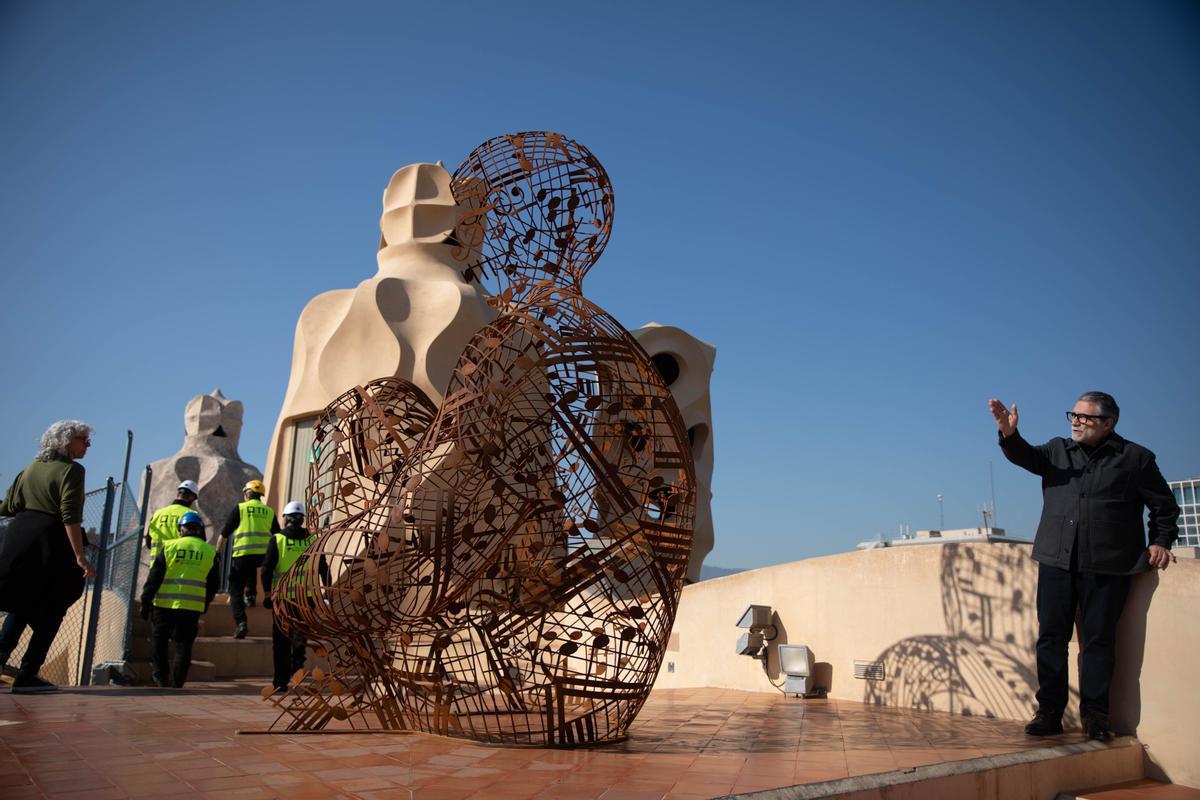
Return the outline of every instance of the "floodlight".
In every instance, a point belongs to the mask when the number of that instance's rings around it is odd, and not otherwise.
[[[785,693],[804,695],[808,693],[808,682],[813,670],[812,654],[808,647],[803,645],[779,645],[778,652],[780,670],[786,674],[786,679],[784,689]]]
[[[738,627],[750,629],[748,633],[742,635],[738,642],[737,649],[738,654],[751,656],[765,660],[766,656],[762,649],[764,641],[771,641],[777,637],[777,629],[772,623],[773,613],[770,605],[750,604],[736,623]]]
[[[741,616],[737,624],[738,627],[752,629],[766,627],[771,625],[771,620],[772,614],[770,605],[759,605],[751,604]]]
[[[763,645],[763,638],[762,634],[754,632],[746,632],[739,639],[736,648],[737,654],[742,655],[757,656]]]

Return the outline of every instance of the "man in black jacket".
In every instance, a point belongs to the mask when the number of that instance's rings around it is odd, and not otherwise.
[[[265,592],[263,607],[273,612],[272,638],[274,675],[273,686],[277,692],[287,693],[290,677],[304,666],[307,642],[303,635],[295,631],[285,633],[275,618],[272,592],[277,590],[277,582],[315,542],[316,538],[304,526],[304,507],[299,501],[292,501],[284,509],[283,516],[285,523],[281,533],[273,535],[262,564],[261,581]],[[318,567],[319,577],[328,585],[329,573],[325,559],[322,555]]]
[[[1067,415],[1071,428],[1071,439],[1055,438],[1040,446],[1029,445],[1017,431],[1018,415],[1015,403],[1010,409],[994,398],[988,406],[998,426],[1002,451],[1007,459],[1042,478],[1044,504],[1032,554],[1039,563],[1037,601],[1039,632],[1037,644],[1038,710],[1024,731],[1032,736],[1046,736],[1063,732],[1061,721],[1068,699],[1068,649],[1077,608],[1080,614],[1080,714],[1087,736],[1103,741],[1112,738],[1108,720],[1108,697],[1115,659],[1115,630],[1127,596],[1132,575],[1152,568],[1165,570],[1170,560],[1170,548],[1178,534],[1178,506],[1150,451],[1114,433],[1120,409],[1110,394],[1086,391]],[[1143,509],[1149,508],[1150,542],[1147,546]]]

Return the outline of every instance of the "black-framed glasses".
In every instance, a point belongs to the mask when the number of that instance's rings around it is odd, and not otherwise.
[[[1072,412],[1074,411],[1066,411],[1066,416],[1069,421],[1073,423],[1077,421],[1089,425],[1102,420],[1110,419],[1112,417],[1105,415],[1094,415]]]

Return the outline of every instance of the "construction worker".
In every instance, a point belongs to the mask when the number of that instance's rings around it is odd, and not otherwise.
[[[299,501],[291,501],[283,511],[284,525],[282,532],[274,535],[269,544],[262,566],[262,582],[264,590],[263,607],[274,611],[272,590],[275,585],[317,539],[304,526],[304,509]],[[306,639],[297,633],[287,634],[280,627],[278,621],[274,621],[272,637],[274,666],[273,685],[277,691],[287,692],[290,677],[305,664]],[[328,580],[327,568],[323,559],[318,569],[322,578]],[[293,596],[294,587],[289,587],[289,598]]]
[[[146,545],[150,551],[150,563],[154,562],[163,543],[179,536],[179,520],[191,510],[197,499],[199,490],[196,482],[192,480],[185,480],[178,485],[174,502],[154,512],[147,526],[146,537]]]
[[[215,567],[216,549],[205,541],[205,527],[198,513],[187,511],[179,522],[179,536],[163,542],[150,570],[141,598],[141,617],[152,621],[153,639],[152,665],[153,677],[158,686],[183,688],[190,667],[192,647],[197,634],[200,616],[206,611],[218,589],[218,571]],[[167,664],[168,638],[175,643],[175,651],[169,674]]]
[[[231,563],[228,582],[230,605],[236,625],[235,639],[244,639],[248,633],[246,607],[256,605],[257,575],[273,534],[281,532],[274,510],[260,500],[267,490],[261,480],[250,480],[243,488],[244,501],[233,509],[224,526],[217,548],[220,552],[227,540],[231,539]]]

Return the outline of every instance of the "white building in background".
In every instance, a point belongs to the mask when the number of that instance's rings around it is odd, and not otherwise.
[[[966,528],[938,530],[919,530],[914,533],[906,533],[900,538],[887,540],[881,536],[876,539],[861,542],[856,545],[857,550],[868,550],[886,547],[907,546],[942,543],[950,541],[959,542],[1006,542],[1022,544],[1030,544],[1033,540],[1011,537],[1006,535],[1005,529],[994,527]]]
[[[1200,477],[1182,480],[1170,481],[1169,484],[1180,507],[1181,512],[1179,520],[1179,537],[1174,546],[1176,550],[1182,547],[1200,547]]]

